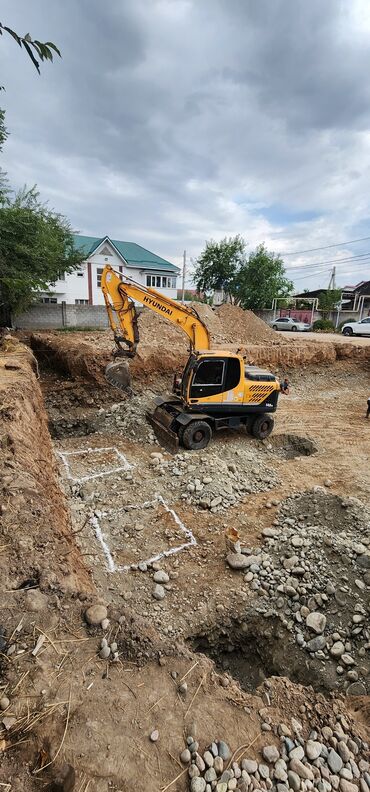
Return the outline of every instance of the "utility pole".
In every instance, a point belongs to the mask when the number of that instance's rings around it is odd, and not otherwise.
[[[184,250],[183,257],[183,264],[182,283],[182,302],[184,302],[185,285],[186,269],[186,250]]]
[[[329,283],[328,290],[335,290],[336,286],[336,266],[334,265],[332,269],[330,278]]]

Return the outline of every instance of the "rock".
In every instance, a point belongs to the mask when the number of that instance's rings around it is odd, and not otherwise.
[[[299,759],[292,759],[289,763],[289,769],[298,775],[301,779],[313,781],[314,777],[312,770],[301,762]]]
[[[107,645],[103,645],[99,652],[99,657],[102,659],[108,659],[111,653],[111,650],[109,646]]]
[[[294,790],[294,792],[299,792],[301,783],[301,780],[299,775],[291,770],[289,770],[288,773],[288,780],[290,788]]]
[[[343,765],[343,762],[339,754],[333,749],[328,752],[327,763],[332,773],[337,774],[341,769]]]
[[[155,583],[164,584],[164,583],[168,583],[170,579],[168,573],[163,570],[159,570],[154,573],[153,579]]]
[[[204,778],[207,783],[210,783],[216,780],[217,776],[216,772],[214,768],[215,767],[209,767],[206,771],[204,775]]]
[[[268,745],[270,746],[265,746],[262,751],[263,758],[268,762],[271,763],[275,763],[279,759],[280,755],[279,751],[275,745]]]
[[[345,651],[345,647],[342,641],[336,641],[330,649],[330,654],[334,657],[341,657],[341,656]]]
[[[341,663],[347,666],[355,665],[355,661],[351,656],[350,654],[346,653],[344,653],[341,657]]]
[[[318,741],[312,740],[308,740],[305,747],[305,752],[309,760],[313,761],[319,757],[321,753],[322,749],[322,744]]]
[[[243,759],[241,763],[241,765],[242,769],[246,771],[247,773],[252,774],[256,773],[258,766],[257,762],[255,760],[247,759]]]
[[[337,745],[337,751],[345,764],[350,761],[351,755],[351,753],[345,741],[344,740],[340,740]]]
[[[34,612],[38,612],[46,609],[48,605],[48,597],[44,594],[38,589],[31,589],[26,592],[25,597],[25,607],[27,611]]]
[[[354,682],[347,687],[346,694],[348,696],[363,696],[367,695],[367,691],[365,686],[362,682],[356,681],[358,682]]]
[[[304,758],[304,750],[302,746],[298,746],[293,749],[289,752],[289,759],[295,759],[300,760]]]
[[[191,759],[191,755],[189,749],[187,748],[185,749],[184,749],[180,755],[180,759],[183,764],[187,764],[189,763]]]
[[[214,765],[213,765],[216,771],[217,775],[221,775],[223,771],[224,763],[223,759],[219,756],[216,756],[214,759]]]
[[[3,712],[4,711],[10,706],[10,701],[7,696],[3,696],[0,700],[0,708]]]
[[[191,764],[188,769],[188,775],[190,779],[201,776],[200,775],[200,772],[198,768],[195,764]]]
[[[162,585],[158,584],[156,584],[152,592],[152,595],[154,599],[159,600],[159,601],[164,599],[166,595],[166,592]]]
[[[368,569],[370,569],[370,553],[364,553],[364,554],[357,556],[356,561],[357,564],[363,568]]]
[[[347,780],[343,778],[341,778],[339,786],[341,791],[342,792],[358,792],[358,788],[356,784],[351,783]]]
[[[191,780],[191,784],[190,786],[191,792],[205,792],[206,786],[206,782],[203,778],[199,777],[196,777]]]
[[[199,770],[201,774],[205,771],[206,767],[205,763],[201,755],[197,753],[196,752],[195,759],[195,763]],[[193,759],[194,761],[194,756]]]
[[[188,686],[186,681],[179,685],[178,689],[181,694],[186,695],[188,687]]]
[[[326,616],[318,611],[311,611],[306,618],[306,623],[307,627],[316,633],[320,634],[324,631],[326,624]]]
[[[262,763],[261,762],[258,766],[258,771],[261,777],[261,778],[265,779],[269,778],[269,770],[268,766]]]
[[[96,626],[100,625],[103,620],[107,618],[107,609],[105,606],[98,604],[89,607],[85,612],[85,618],[88,624],[92,626]]]
[[[216,786],[216,792],[227,792],[228,788],[228,784],[224,782],[219,782]]]
[[[203,757],[204,761],[208,768],[209,767],[213,767],[214,765],[214,758],[213,754],[209,751],[205,751],[205,752],[203,755]]]
[[[159,731],[157,730],[153,730],[150,735],[150,741],[153,742],[157,742],[159,738]]]
[[[309,652],[316,652],[324,649],[326,645],[326,640],[324,636],[320,635],[318,635],[318,636],[314,638],[307,642],[306,646]]]
[[[233,569],[239,570],[247,568],[250,565],[248,560],[248,556],[244,556],[243,554],[235,553],[230,552],[227,556],[226,560],[229,566]]]
[[[225,761],[226,761],[230,758],[231,754],[231,752],[228,745],[223,741],[218,741],[217,743],[218,751],[218,755]]]

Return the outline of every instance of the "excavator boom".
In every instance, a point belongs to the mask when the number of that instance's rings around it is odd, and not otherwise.
[[[180,327],[189,339],[191,350],[210,350],[210,336],[207,328],[197,314],[195,310],[165,296],[155,290],[138,283],[114,271],[111,266],[105,266],[102,275],[101,284],[109,320],[114,336],[116,347],[114,354],[115,360],[107,365],[106,376],[109,382],[124,391],[130,392],[131,386],[129,369],[127,359],[135,356],[139,339],[139,335],[135,302],[139,302],[164,318]]]

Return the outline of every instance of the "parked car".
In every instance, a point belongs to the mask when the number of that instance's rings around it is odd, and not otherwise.
[[[281,317],[274,320],[270,323],[274,330],[285,330],[303,332],[308,332],[311,328],[311,324],[305,323],[292,318],[293,317]]]
[[[346,336],[359,335],[370,335],[370,317],[368,317],[356,322],[355,321],[347,323],[342,327],[342,334]]]

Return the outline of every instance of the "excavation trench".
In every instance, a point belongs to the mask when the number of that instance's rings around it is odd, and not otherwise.
[[[290,633],[286,630],[277,617],[265,617],[254,613],[241,620],[234,620],[197,634],[188,640],[193,651],[204,654],[213,660],[219,672],[230,676],[239,682],[240,686],[247,692],[254,692],[264,680],[272,676],[284,677],[295,683],[310,685],[317,691],[326,693],[338,687],[334,669],[327,668],[323,674],[322,664],[308,658],[293,641]]]
[[[276,452],[285,459],[293,459],[302,456],[309,456],[318,452],[318,447],[311,438],[290,434],[276,434],[269,438],[269,443]]]

